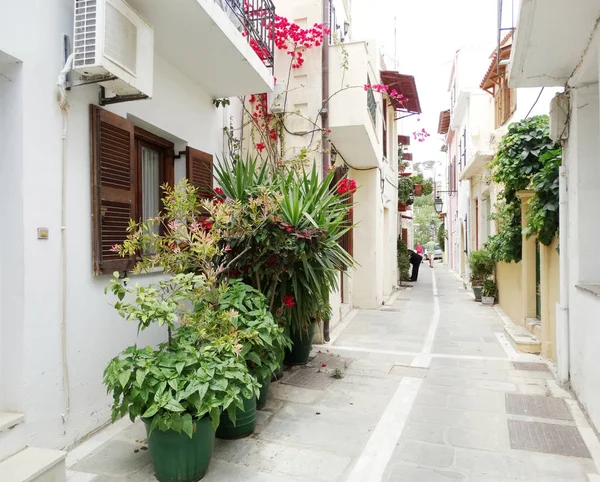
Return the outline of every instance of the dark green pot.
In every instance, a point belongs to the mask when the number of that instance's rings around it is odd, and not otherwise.
[[[308,331],[309,332],[299,331],[292,331],[290,334],[290,338],[292,342],[292,346],[291,350],[286,349],[285,354],[284,362],[289,365],[303,365],[307,364],[312,346],[312,341],[316,328],[316,324],[312,323]]]
[[[257,400],[256,405],[256,410],[262,410],[266,405],[269,391],[271,383],[271,377],[269,376],[265,379],[258,380],[262,385],[260,389],[260,395]]]
[[[195,430],[191,438],[185,432],[180,434],[173,430],[161,431],[156,427],[150,434],[151,419],[143,419],[148,434],[148,445],[155,475],[159,482],[194,482],[203,478],[207,472],[215,443],[215,436],[210,417],[205,417],[195,422]]]
[[[482,286],[472,286],[473,293],[475,297],[475,301],[481,301],[482,297]]]
[[[226,410],[222,412],[219,425],[216,432],[216,437],[222,439],[236,439],[248,436],[254,432],[256,425],[256,397],[253,396],[249,399],[243,398],[244,412],[237,407],[236,418],[236,424],[234,425],[231,421]]]

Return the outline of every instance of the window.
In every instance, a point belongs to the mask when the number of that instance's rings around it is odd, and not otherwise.
[[[388,150],[387,127],[387,102],[384,98],[383,103],[383,111],[382,134],[383,157],[387,159],[388,154]]]
[[[123,243],[127,235],[127,229],[130,219],[138,220],[156,216],[161,210],[161,185],[165,183],[174,184],[174,146],[171,142],[134,126],[132,122],[97,106],[91,104],[91,134],[91,175],[92,203],[91,207],[93,274],[110,274],[115,271],[127,271],[132,269],[136,261],[135,257],[123,258],[111,250],[114,245]],[[212,156],[188,147],[188,177],[198,188],[201,195],[212,194]]]
[[[367,92],[367,107],[372,121],[374,126],[376,126],[376,119],[377,103],[372,88],[369,88]],[[367,75],[367,85],[372,85],[369,76]]]
[[[465,168],[467,163],[467,156],[466,135],[466,128],[464,128],[463,131],[461,139],[461,148],[460,153],[461,159],[460,161],[462,168]]]
[[[353,255],[353,231],[352,227],[353,223],[353,214],[352,210],[353,200],[353,193],[347,193],[344,197],[344,202],[348,207],[348,212],[346,218],[346,225],[351,227],[339,240],[339,243],[343,249],[345,249],[348,254]],[[347,175],[348,167],[336,167],[332,183],[332,187],[334,186]]]

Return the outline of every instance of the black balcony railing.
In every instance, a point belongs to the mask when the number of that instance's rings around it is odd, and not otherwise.
[[[272,0],[222,0],[222,4],[226,12],[230,14],[234,23],[246,38],[253,49],[266,66],[273,70],[274,66],[274,38],[275,16],[275,7]]]

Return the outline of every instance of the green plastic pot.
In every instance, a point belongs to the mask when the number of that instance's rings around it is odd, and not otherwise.
[[[266,405],[269,391],[271,383],[271,377],[269,376],[264,379],[259,380],[259,384],[261,382],[260,395],[257,400],[256,405],[256,410],[262,410]]]
[[[195,429],[191,438],[183,432],[178,434],[175,430],[161,431],[156,428],[150,433],[152,419],[142,419],[145,425],[148,436],[148,445],[155,475],[159,482],[194,482],[203,478],[207,472],[215,443],[215,432],[208,416],[194,422]]]
[[[216,432],[216,437],[222,439],[236,439],[246,437],[253,433],[256,427],[256,397],[254,396],[248,399],[244,398],[243,401],[244,410],[237,408],[236,411],[236,421],[235,426],[231,421],[226,410],[222,412],[219,425]]]
[[[284,362],[289,365],[304,365],[308,362],[312,345],[312,341],[316,328],[316,324],[312,323],[308,331],[292,331],[290,334],[290,338],[292,342],[292,346],[291,350],[286,349]]]
[[[472,286],[473,293],[475,297],[475,301],[481,301],[482,297],[482,286]]]

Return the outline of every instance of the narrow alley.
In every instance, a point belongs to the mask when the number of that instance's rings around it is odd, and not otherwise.
[[[538,356],[518,354],[506,340],[502,318],[494,309],[475,302],[458,277],[442,264],[432,270],[423,268],[419,282],[394,294],[381,311],[354,311],[333,330],[331,344],[312,347],[314,357],[307,366],[286,371],[283,380],[273,384],[266,409],[259,412],[259,425],[252,437],[231,441],[218,440],[206,482],[297,482],[320,481],[376,482],[501,481],[599,481],[600,444],[575,400],[557,385],[548,366]],[[124,419],[109,427],[71,451],[67,457],[68,482],[138,482],[155,480],[145,441],[145,430],[140,420],[133,424]]]

